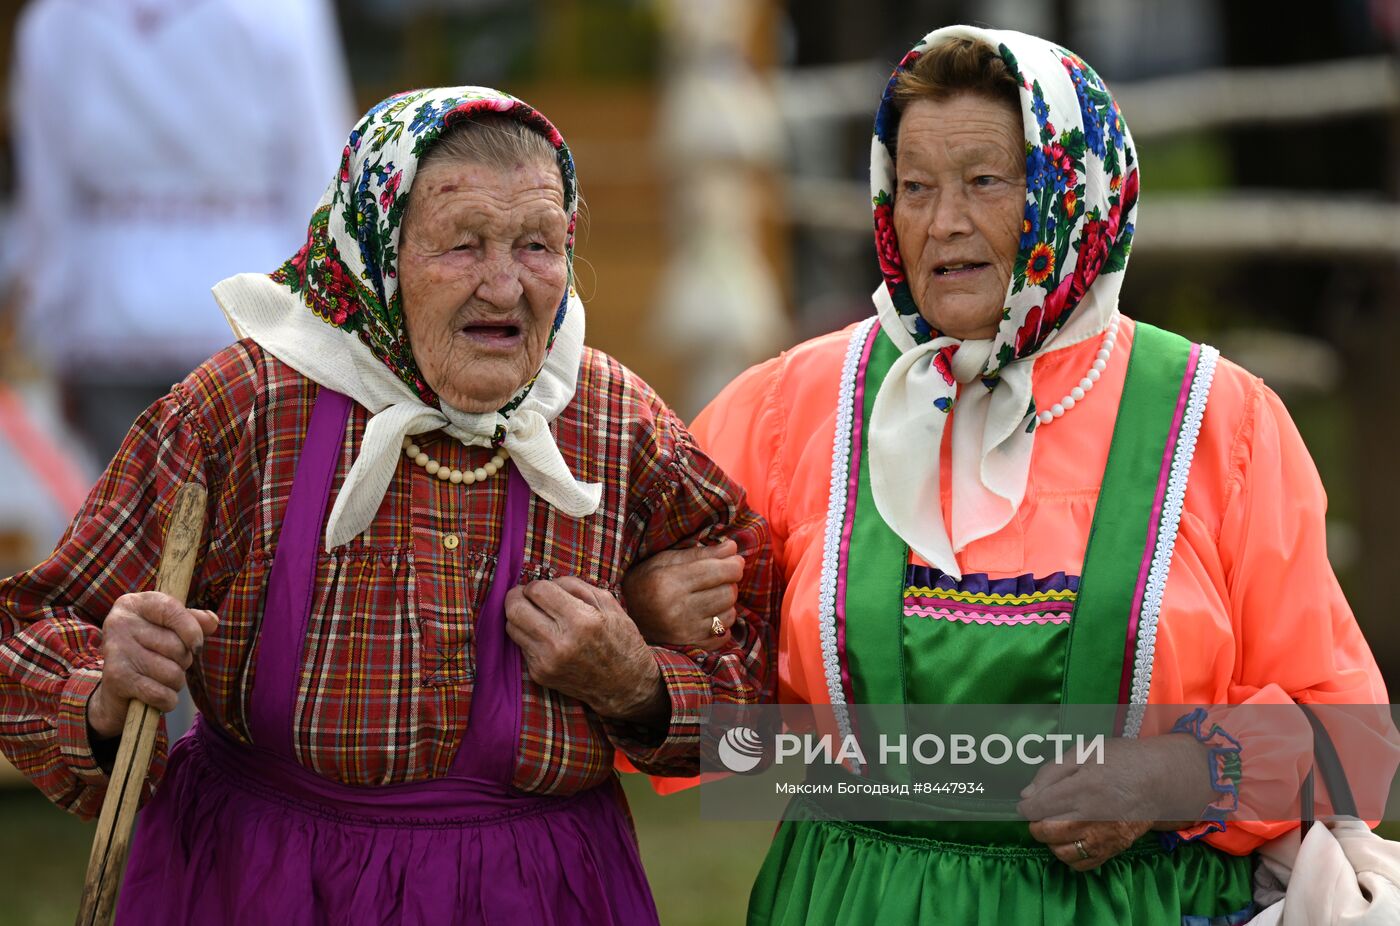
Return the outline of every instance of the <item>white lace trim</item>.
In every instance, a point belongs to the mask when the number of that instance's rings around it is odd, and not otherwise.
[[[1128,710],[1124,730],[1125,736],[1136,737],[1140,729],[1151,683],[1156,638],[1161,606],[1183,510],[1188,478],[1219,354],[1215,348],[1202,344],[1171,464],[1156,540],[1145,588],[1138,629],[1138,635]]]
[[[840,562],[841,541],[846,519],[851,456],[851,442],[857,411],[855,407],[856,377],[863,352],[877,318],[872,317],[858,327],[852,335],[842,368],[833,446],[832,467],[819,594],[819,623],[822,654],[829,699],[834,710],[841,735],[846,737],[851,731],[842,682],[836,632],[836,599]]]

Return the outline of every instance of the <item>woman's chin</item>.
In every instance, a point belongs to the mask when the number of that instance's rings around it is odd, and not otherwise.
[[[979,304],[959,304],[962,300],[943,300],[934,311],[926,311],[921,307],[920,311],[926,321],[941,334],[963,340],[974,339],[989,339],[996,335],[1002,316],[1002,310],[999,301],[989,308],[984,301],[978,300]]]
[[[439,397],[443,403],[460,412],[471,414],[488,414],[496,412],[508,403],[525,383],[521,383],[508,389],[494,389],[487,391],[477,389],[467,393],[450,389],[439,392]]]
[[[436,389],[442,402],[459,411],[472,414],[494,413],[508,403],[526,383],[527,379],[519,374],[521,364],[495,360],[471,364],[471,375],[465,375]]]
[[[452,345],[457,349],[443,355],[424,357],[414,352],[428,383],[443,404],[461,412],[476,414],[494,413],[512,400],[539,368],[543,358],[543,351],[530,351],[523,345],[510,352],[469,350],[465,338]]]

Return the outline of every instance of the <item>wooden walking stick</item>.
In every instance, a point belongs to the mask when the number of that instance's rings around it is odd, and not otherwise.
[[[136,813],[158,732],[160,711],[133,698],[129,704],[118,752],[99,820],[85,880],[77,926],[110,926],[113,919],[116,895],[123,874],[133,832]],[[185,603],[204,526],[207,491],[197,483],[183,484],[177,492],[166,532],[154,589]]]

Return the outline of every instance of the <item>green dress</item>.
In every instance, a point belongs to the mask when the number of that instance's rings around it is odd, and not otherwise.
[[[862,431],[880,382],[899,352],[876,326],[865,325],[853,336],[850,391],[856,412],[851,429],[845,541],[840,551],[841,592],[834,607],[842,682],[849,704],[1145,704],[1151,652],[1152,615],[1143,603],[1143,578],[1169,564],[1175,528],[1163,514],[1163,491],[1174,455],[1189,462],[1189,401],[1204,403],[1215,354],[1168,333],[1139,324],[1082,575],[995,579],[973,574],[957,580],[934,569],[908,564],[908,549],[880,518],[873,503]],[[1144,924],[1151,926],[1232,926],[1251,917],[1251,862],[1194,840],[1169,846],[1154,832],[1091,872],[1078,873],[1060,861],[1019,822],[846,822],[827,815],[817,798],[798,797],[790,806],[753,888],[747,920],[753,926],[815,926],[819,924]],[[1029,617],[1014,632],[974,620],[916,620],[921,608],[1007,608]]]

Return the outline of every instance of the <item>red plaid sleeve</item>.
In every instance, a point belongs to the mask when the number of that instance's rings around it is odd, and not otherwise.
[[[89,743],[85,704],[102,677],[101,624],[118,596],[152,588],[174,492],[186,481],[217,485],[218,474],[206,470],[208,422],[196,420],[191,410],[208,397],[191,395],[217,385],[209,370],[202,368],[142,414],[52,554],[38,566],[0,582],[0,750],[56,804],[86,819],[99,812],[108,780]],[[219,570],[219,557],[204,553],[190,593],[193,601]],[[148,777],[147,795],[164,771],[165,739],[162,731]],[[219,355],[234,373],[252,370],[237,347]],[[210,523],[218,498],[211,490]]]
[[[780,602],[767,523],[747,505],[743,490],[700,450],[679,420],[669,410],[661,409],[641,462],[642,474],[636,478],[638,501],[630,518],[639,538],[634,563],[668,548],[733,539],[747,564],[729,645],[712,652],[696,648],[653,648],[672,707],[667,730],[643,731],[632,725],[605,723],[610,740],[644,773],[672,776],[691,775],[699,772],[699,738],[704,709],[713,703],[750,704],[773,700],[776,679],[774,625]]]

